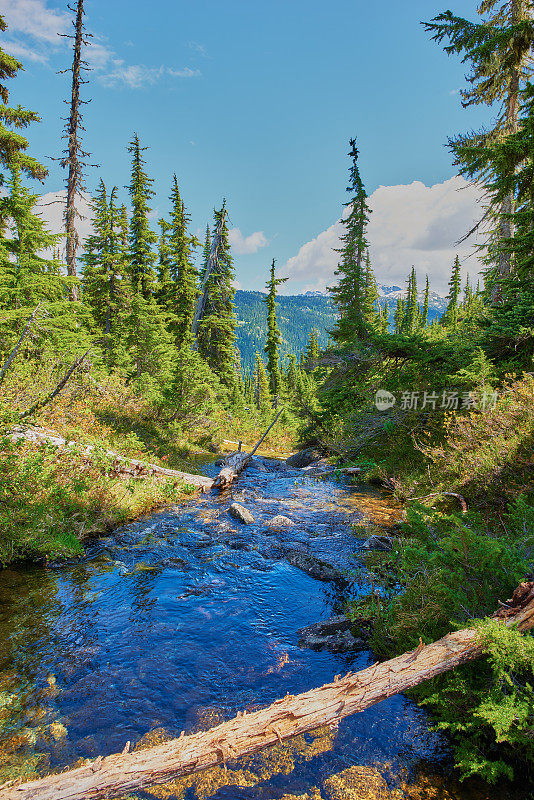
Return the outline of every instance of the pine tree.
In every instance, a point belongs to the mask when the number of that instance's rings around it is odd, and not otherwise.
[[[447,307],[441,318],[441,324],[456,328],[458,321],[458,307],[461,290],[461,267],[458,256],[456,256],[449,282],[449,293],[447,297],[448,301]]]
[[[406,304],[403,298],[399,298],[397,301],[396,308],[394,314],[395,333],[399,333],[403,330],[404,326],[405,308]]]
[[[173,178],[173,184],[170,197],[172,206],[166,244],[169,279],[167,290],[162,298],[165,306],[174,315],[170,326],[175,336],[178,349],[191,327],[198,293],[197,272],[193,264],[192,253],[192,247],[197,245],[197,239],[188,235],[187,228],[189,220],[179,190],[176,173]]]
[[[377,327],[379,320],[379,298],[376,280],[372,269],[369,250],[367,249],[365,267],[365,289],[364,316],[366,323],[371,330]]]
[[[221,210],[215,212],[214,227],[218,229],[220,221],[224,219],[221,234],[221,242],[218,252],[218,265],[208,279],[207,301],[198,327],[198,343],[199,351],[223,384],[233,392],[237,391],[236,379],[238,368],[238,357],[235,344],[236,339],[235,330],[237,325],[233,301],[235,294],[233,283],[234,275],[233,264],[228,237],[228,228],[226,222],[226,208],[224,203]]]
[[[20,62],[0,48],[0,162],[5,170],[10,170],[17,167],[30,178],[44,180],[48,173],[45,167],[27,153],[29,144],[26,138],[19,131],[27,127],[32,123],[41,121],[39,115],[20,106],[14,107],[9,106],[9,91],[6,85],[6,80],[15,77],[18,71],[24,68]],[[4,18],[0,15],[0,31],[4,32],[7,28]],[[4,183],[4,175],[0,174],[0,183]]]
[[[187,330],[177,354],[176,363],[171,381],[164,391],[165,405],[171,409],[172,413],[170,420],[193,423],[204,415],[212,412],[216,406],[218,390],[218,382],[206,363],[195,349],[191,332]]]
[[[389,318],[388,303],[385,299],[384,305],[381,310],[379,321],[379,331],[381,335],[387,335],[389,328]]]
[[[359,172],[358,163],[359,152],[356,146],[356,139],[351,139],[349,156],[352,160],[349,185],[346,190],[352,195],[346,206],[349,210],[348,216],[341,221],[346,231],[341,238],[343,246],[340,250],[341,260],[335,273],[339,278],[338,285],[328,289],[338,309],[339,315],[336,326],[331,334],[335,341],[344,344],[358,338],[362,339],[368,337],[368,328],[365,318],[365,300],[366,296],[365,273],[363,259],[368,247],[366,231],[370,210],[367,204],[367,195]]]
[[[129,253],[131,282],[135,292],[140,291],[146,300],[153,294],[155,279],[154,267],[155,259],[153,248],[157,241],[157,235],[151,231],[148,219],[150,211],[150,200],[155,194],[152,188],[153,180],[149,178],[145,170],[145,162],[141,154],[148,148],[141,148],[137,133],[135,133],[128,147],[128,151],[132,156],[131,182],[128,188],[131,198],[132,212],[129,225]]]
[[[211,233],[209,223],[206,227],[206,231],[204,244],[202,253],[201,266],[199,277],[199,283],[202,284],[211,250]]]
[[[127,281],[123,273],[124,261],[121,241],[120,222],[120,211],[116,205],[116,187],[112,190],[108,202],[105,184],[102,179],[92,204],[92,235],[85,240],[85,248],[83,278],[83,300],[91,308],[93,315],[104,335],[104,348],[108,367],[121,365],[125,363],[123,322],[127,304]]]
[[[477,24],[446,11],[424,25],[438,43],[448,39],[447,54],[460,54],[472,67],[471,75],[466,76],[471,88],[461,91],[462,105],[466,107],[483,103],[489,106],[500,104],[500,113],[493,130],[460,136],[448,141],[464,176],[483,184],[487,181],[490,160],[483,158],[473,159],[470,154],[473,147],[483,148],[517,131],[520,93],[529,75],[531,51],[534,46],[534,28],[531,0],[483,0],[478,7],[478,13],[486,16],[482,22]],[[500,294],[500,283],[511,272],[512,264],[509,252],[501,247],[501,242],[513,236],[514,195],[510,193],[492,205],[496,226],[494,243],[490,246],[488,254],[495,266],[489,273],[492,296],[495,301]],[[513,176],[513,164],[503,165],[505,174]]]
[[[254,374],[254,378],[256,397],[255,395],[256,407],[261,411],[267,411],[271,406],[271,399],[268,380],[264,362],[259,353],[256,353]]]
[[[35,213],[35,205],[39,198],[21,184],[21,168],[13,165],[7,185],[9,194],[0,200],[0,215],[8,229],[8,237],[3,240],[5,257],[0,259],[0,304],[3,308],[14,309],[34,306],[41,301],[60,302],[65,298],[67,288],[65,280],[61,277],[59,260],[46,258],[39,253],[55,246],[59,237],[48,232],[41,217]]]
[[[145,299],[141,291],[133,295],[125,321],[126,341],[128,351],[134,366],[134,374],[137,378],[146,375],[156,379],[162,385],[167,385],[171,375],[172,365],[176,363],[176,352],[172,334],[168,331],[166,315],[157,304],[153,298]]]
[[[427,273],[426,278],[426,282],[424,300],[422,312],[421,317],[421,326],[425,329],[428,323],[429,299],[429,277]]]
[[[269,375],[271,392],[276,397],[282,395],[282,379],[279,361],[279,347],[281,343],[281,335],[277,324],[276,313],[276,301],[277,287],[287,281],[287,278],[275,278],[275,260],[273,259],[270,271],[270,277],[266,284],[268,291],[265,301],[267,306],[267,342],[264,351],[267,356],[267,368]]]
[[[318,341],[318,332],[316,328],[313,328],[309,336],[307,346],[304,362],[307,371],[313,372],[316,369],[320,353]]]
[[[403,330],[408,333],[412,333],[417,329],[419,322],[419,310],[417,302],[417,280],[414,266],[413,266],[408,280],[408,284],[403,321]]]

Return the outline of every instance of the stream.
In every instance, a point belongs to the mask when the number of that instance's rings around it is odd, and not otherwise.
[[[298,629],[343,612],[355,590],[352,585],[314,579],[283,557],[287,546],[323,560],[349,575],[356,565],[360,543],[349,524],[362,518],[361,507],[372,491],[352,488],[332,479],[314,479],[296,469],[268,469],[260,464],[242,474],[230,493],[202,496],[187,506],[171,507],[88,544],[82,559],[52,568],[20,567],[0,572],[0,779],[58,767],[122,750],[127,741],[146,746],[178,733],[206,728],[245,709],[252,710],[288,693],[295,694],[331,681],[337,674],[366,667],[375,660],[367,651],[339,654],[298,647]],[[337,731],[323,730],[230,765],[227,772],[217,766],[208,776],[186,779],[135,796],[169,798],[276,798],[303,793],[340,800],[335,776],[354,765],[359,768],[353,798],[490,798],[486,791],[458,787],[450,776],[446,740],[430,730],[426,713],[399,695],[342,722]],[[234,499],[253,513],[255,524],[244,525],[227,514]],[[294,526],[275,531],[265,524],[279,513],[293,520]],[[212,476],[218,471],[213,463],[195,464],[188,469]],[[419,794],[410,793],[417,783]]]

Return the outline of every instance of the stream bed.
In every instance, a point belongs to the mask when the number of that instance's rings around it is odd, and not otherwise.
[[[332,680],[338,674],[366,667],[374,660],[368,651],[342,654],[299,648],[297,629],[343,612],[355,590],[350,581],[361,543],[349,525],[363,516],[360,507],[370,490],[350,488],[332,479],[312,479],[300,470],[266,468],[261,464],[242,475],[230,494],[204,495],[187,506],[172,507],[89,544],[80,560],[46,569],[24,567],[0,571],[0,779],[51,769],[122,750],[128,740],[134,746],[146,746],[178,734],[208,727],[245,709],[252,710],[285,695],[298,693]],[[426,714],[401,695],[343,721],[337,730],[323,729],[237,763],[136,795],[145,798],[280,798],[289,794],[336,800],[344,798],[454,799],[502,797],[479,787],[458,787],[450,775],[446,741],[430,730]],[[288,548],[324,560],[350,578],[344,582],[317,580],[289,563],[283,552]],[[245,526],[227,513],[234,499],[252,512],[256,522]],[[266,523],[281,513],[295,524],[273,531]],[[196,470],[213,476],[218,468],[208,462]]]

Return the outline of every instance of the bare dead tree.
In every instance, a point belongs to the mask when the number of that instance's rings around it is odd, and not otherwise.
[[[87,164],[85,160],[90,154],[81,147],[80,131],[84,130],[80,106],[89,102],[80,99],[80,87],[88,82],[82,78],[82,72],[88,70],[87,62],[82,58],[82,48],[88,45],[91,35],[84,30],[84,0],[78,0],[76,7],[67,6],[76,15],[73,21],[74,35],[64,34],[59,35],[73,40],[73,66],[61,73],[72,72],[72,86],[70,104],[70,114],[66,121],[64,137],[68,143],[60,162],[62,167],[68,168],[66,204],[64,216],[66,237],[66,263],[68,276],[73,279],[69,294],[71,300],[79,300],[79,289],[75,282],[77,275],[76,255],[79,244],[76,222],[81,216],[76,207],[76,200],[85,188],[83,172]]]

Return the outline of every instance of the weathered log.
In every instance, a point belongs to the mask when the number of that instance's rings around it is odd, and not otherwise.
[[[114,451],[108,450],[104,453],[112,460],[111,469],[119,475],[127,475],[140,478],[159,476],[173,478],[184,483],[200,487],[206,493],[213,485],[214,481],[204,476],[186,473],[179,471],[161,467],[158,465],[124,457]],[[76,447],[80,453],[90,461],[95,449],[93,445],[85,446],[69,442],[54,431],[33,427],[25,428],[21,427],[12,429],[6,436],[12,441],[18,441],[23,440],[36,443],[48,443],[61,449],[69,447]]]
[[[248,714],[244,712],[231,720],[206,731],[180,737],[140,752],[125,752],[97,759],[78,768],[20,785],[0,787],[0,800],[100,800],[119,796],[199,771],[260,750],[324,725],[336,726],[342,718],[364,710],[381,701],[482,655],[485,650],[478,632],[471,628],[452,633],[429,645],[420,644],[414,651],[341,678],[337,675],[333,682],[296,696],[287,695],[264,709]],[[523,632],[534,627],[534,582],[524,582],[515,591],[512,599],[494,615],[506,625],[514,625]]]
[[[280,409],[272,422],[249,454],[241,451],[241,449],[228,456],[223,466],[214,482],[214,486],[224,489],[231,485],[237,477],[241,471],[243,471],[252,457],[256,452],[263,441],[282,413],[283,409]]]

